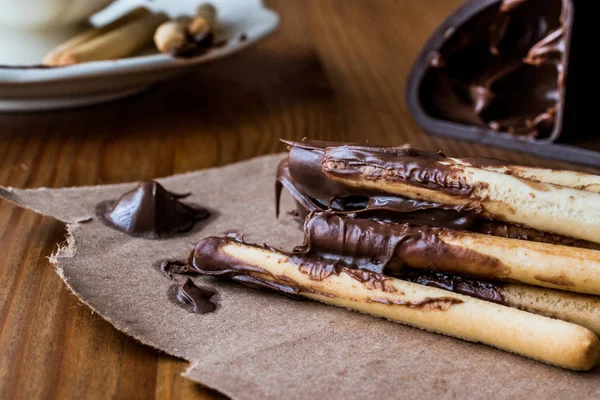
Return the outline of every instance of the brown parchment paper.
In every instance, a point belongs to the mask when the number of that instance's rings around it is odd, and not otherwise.
[[[215,216],[184,236],[158,241],[132,237],[106,226],[94,216],[96,203],[114,198],[134,187],[135,183],[81,188],[21,190],[8,188],[0,189],[0,196],[23,206],[66,222],[71,236],[66,244],[52,259],[60,276],[79,298],[120,330],[151,346],[192,362],[186,377],[220,391],[235,399],[282,398],[292,399],[437,398],[511,399],[516,398],[600,398],[600,371],[572,372],[543,364],[485,346],[431,333],[342,309],[311,302],[298,302],[275,294],[205,277],[193,278],[197,284],[218,289],[216,313],[202,315],[192,314],[169,301],[167,293],[171,284],[155,266],[161,259],[186,256],[191,244],[203,237],[235,230],[245,232],[247,240],[290,248],[303,240],[299,225],[284,211],[293,209],[293,202],[286,196],[282,207],[283,215],[278,222],[274,217],[273,184],[276,165],[283,155],[274,155],[215,169],[158,179],[169,191],[193,193],[188,200],[216,210]]]

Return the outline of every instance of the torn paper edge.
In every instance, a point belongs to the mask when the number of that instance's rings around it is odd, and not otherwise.
[[[148,342],[133,334],[119,327],[108,317],[97,311],[92,305],[79,295],[69,283],[69,278],[64,274],[64,270],[60,265],[60,260],[66,258],[73,258],[77,251],[75,233],[81,224],[89,221],[89,219],[83,219],[73,223],[66,223],[66,233],[65,241],[61,244],[57,245],[57,250],[48,257],[49,262],[54,268],[56,273],[63,281],[70,292],[77,297],[79,301],[89,308],[93,312],[109,323],[112,327],[137,341],[158,351],[185,361],[190,363],[180,375],[184,378],[229,397],[233,397],[219,389],[192,378],[187,374],[191,371],[198,365],[199,361],[190,360],[180,355],[168,351],[158,347],[152,343]]]
[[[142,339],[130,332],[116,325],[112,319],[98,311],[73,288],[69,282],[69,277],[65,275],[60,263],[61,259],[74,257],[77,251],[77,242],[75,233],[81,224],[88,219],[83,219],[78,222],[70,223],[66,223],[67,232],[64,244],[62,245],[58,244],[58,250],[48,257],[49,262],[54,268],[56,272],[63,281],[69,290],[74,295],[93,312],[108,322],[117,330],[133,338],[139,342],[163,353],[191,362],[192,361],[179,354],[165,350],[152,343]]]
[[[213,386],[203,382],[197,380],[189,375],[194,369],[196,369],[200,362],[199,360],[193,361],[189,361],[189,364],[185,371],[179,375],[191,381],[204,387],[224,395],[225,396],[231,398],[229,399],[233,399],[236,397],[234,393],[229,393],[228,390],[221,388],[217,388]]]

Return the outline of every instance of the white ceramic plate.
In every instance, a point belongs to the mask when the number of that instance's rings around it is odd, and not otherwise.
[[[229,38],[223,46],[215,48],[201,56],[193,58],[176,58],[163,54],[153,54],[116,60],[93,62],[59,68],[41,68],[33,66],[0,66],[0,111],[37,111],[75,107],[108,101],[138,92],[159,81],[167,79],[195,65],[229,55],[253,44],[275,30],[279,22],[279,16],[274,12],[264,7],[261,0],[208,0],[217,8],[218,14],[217,35]],[[185,0],[172,0],[136,1],[120,0],[91,18],[95,25],[104,25],[133,7],[142,3],[149,8],[166,12],[172,17],[184,14],[192,14],[198,4],[207,1]]]

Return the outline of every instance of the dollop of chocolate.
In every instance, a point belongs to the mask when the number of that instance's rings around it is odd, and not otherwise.
[[[570,27],[574,8],[572,0],[506,0],[500,1],[476,0],[471,2],[473,7],[480,7],[481,3],[490,4],[463,24],[450,28],[444,44],[438,49],[433,50],[419,92],[420,101],[426,112],[436,118],[471,125],[488,128],[494,131],[522,136],[544,138],[556,136],[564,102]]]
[[[179,201],[190,194],[177,194],[169,192],[161,185],[154,181],[143,181],[136,188],[122,195],[119,199],[101,205],[102,216],[113,226],[133,236],[141,236],[151,238],[160,238],[183,232],[188,232],[193,228],[194,224],[209,217],[210,213],[206,209],[183,203]]]
[[[212,312],[216,310],[216,304],[215,304],[209,300],[217,293],[214,290],[207,288],[197,286],[190,278],[187,278],[183,284],[177,285],[176,292],[176,302],[191,312],[196,313],[203,314]]]

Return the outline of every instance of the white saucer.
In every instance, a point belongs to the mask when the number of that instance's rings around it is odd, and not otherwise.
[[[33,66],[0,66],[0,111],[8,112],[21,111],[39,111],[70,108],[110,101],[142,91],[154,83],[170,78],[198,64],[223,57],[238,51],[255,43],[276,29],[279,23],[279,16],[274,12],[264,7],[261,0],[208,0],[218,9],[218,35],[228,38],[224,44],[200,56],[192,58],[176,58],[163,54],[153,54],[116,60],[93,62],[58,68],[46,68]],[[94,16],[92,20],[95,25],[104,25],[133,7],[142,3],[151,9],[167,12],[172,17],[184,14],[192,14],[197,5],[207,1],[185,0],[177,0],[131,1],[121,0]]]

